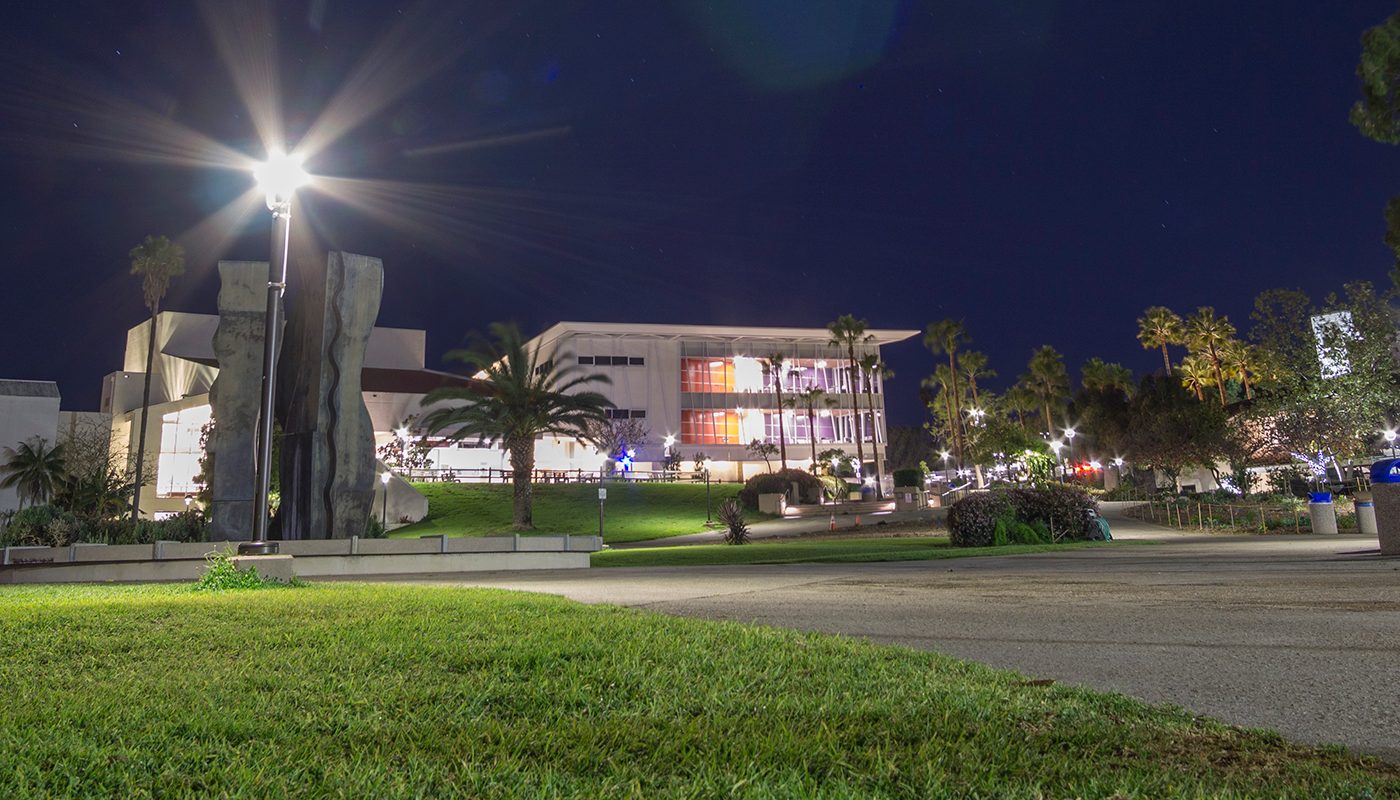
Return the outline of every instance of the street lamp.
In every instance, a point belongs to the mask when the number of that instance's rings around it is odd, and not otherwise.
[[[1388,444],[1387,445],[1391,452],[1391,456],[1395,457],[1395,444],[1397,437],[1397,432],[1393,430],[1386,430],[1384,433],[1384,437]]]
[[[267,161],[253,170],[254,177],[265,194],[268,208],[273,212],[272,250],[269,271],[267,312],[265,318],[265,344],[263,364],[263,382],[259,421],[257,492],[255,503],[253,541],[239,544],[239,554],[272,554],[278,552],[278,544],[266,542],[269,503],[276,357],[278,349],[280,299],[286,287],[291,208],[296,189],[308,183],[311,177],[303,169],[300,157],[273,150]],[[278,279],[273,281],[273,269],[277,270]]]
[[[1064,480],[1064,470],[1062,462],[1060,460],[1060,454],[1061,450],[1064,446],[1063,442],[1055,441],[1050,441],[1050,447],[1054,450],[1057,464],[1060,468],[1059,473],[1060,482],[1063,486]]]
[[[1075,461],[1074,448],[1074,439],[1077,434],[1074,428],[1070,427],[1065,430],[1064,432],[1069,441],[1069,462],[1072,469]]]
[[[704,471],[706,484],[707,510],[707,524],[712,523],[711,506],[710,471],[711,463],[711,459],[707,458],[702,462]]]
[[[380,481],[383,487],[382,508],[382,526],[387,533],[387,518],[388,486],[391,480],[391,473],[387,470],[380,474]]]

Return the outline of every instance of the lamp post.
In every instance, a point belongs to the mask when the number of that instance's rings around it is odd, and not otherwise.
[[[1049,443],[1055,453],[1057,465],[1059,468],[1059,479],[1062,486],[1064,483],[1064,471],[1063,464],[1060,459],[1060,454],[1061,450],[1064,446],[1063,442],[1053,441]]]
[[[703,462],[706,485],[707,509],[707,524],[712,523],[711,508],[710,469],[711,459],[707,458]]]
[[[1074,428],[1070,427],[1065,430],[1064,432],[1069,441],[1069,459],[1070,467],[1074,468],[1075,455],[1074,454],[1074,439],[1077,433]],[[1077,480],[1077,471],[1074,479]]]
[[[391,480],[391,473],[387,470],[380,474],[380,481],[383,487],[382,504],[382,526],[387,533],[387,514],[388,492],[388,486]]]
[[[1384,437],[1386,441],[1392,457],[1395,457],[1395,444],[1397,437],[1397,432],[1393,430],[1386,430],[1384,433]]]
[[[257,484],[254,514],[253,540],[239,544],[239,554],[272,554],[278,552],[278,544],[266,542],[269,503],[276,358],[280,333],[280,300],[286,285],[292,199],[297,188],[308,183],[309,177],[303,169],[299,158],[274,150],[266,162],[254,170],[254,177],[265,193],[268,207],[273,213],[272,246],[269,273],[267,310],[265,318],[265,343],[263,365],[263,380],[258,427]],[[277,270],[277,279],[273,280],[273,270]]]
[[[1120,457],[1116,457],[1113,462],[1115,466],[1115,470],[1116,482],[1118,486],[1121,486],[1121,468],[1125,461]]]

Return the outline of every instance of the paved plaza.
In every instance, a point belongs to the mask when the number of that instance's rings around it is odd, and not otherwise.
[[[613,603],[671,614],[842,634],[949,654],[1043,678],[1125,693],[1155,703],[1171,703],[1239,725],[1269,727],[1302,742],[1334,742],[1400,762],[1400,641],[1400,560],[1378,557],[1376,539],[1357,536],[1194,536],[1130,521],[1109,510],[1116,537],[1162,542],[1027,556],[971,558],[918,562],[669,568],[614,568],[574,571],[444,576],[435,582],[555,593],[588,603]]]

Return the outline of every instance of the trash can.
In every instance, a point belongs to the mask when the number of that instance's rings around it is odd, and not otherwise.
[[[1385,459],[1374,463],[1371,468],[1372,494],[1376,527],[1382,555],[1400,555],[1400,459]]]
[[[1372,492],[1358,492],[1354,501],[1358,533],[1365,535],[1377,535],[1377,526]]]
[[[1315,492],[1310,494],[1309,510],[1311,518],[1313,534],[1338,534],[1338,529],[1335,509],[1330,492]]]

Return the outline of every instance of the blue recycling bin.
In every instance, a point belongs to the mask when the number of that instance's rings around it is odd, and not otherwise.
[[[1400,555],[1400,459],[1391,458],[1374,462],[1371,468],[1372,496],[1378,538],[1382,555]]]

